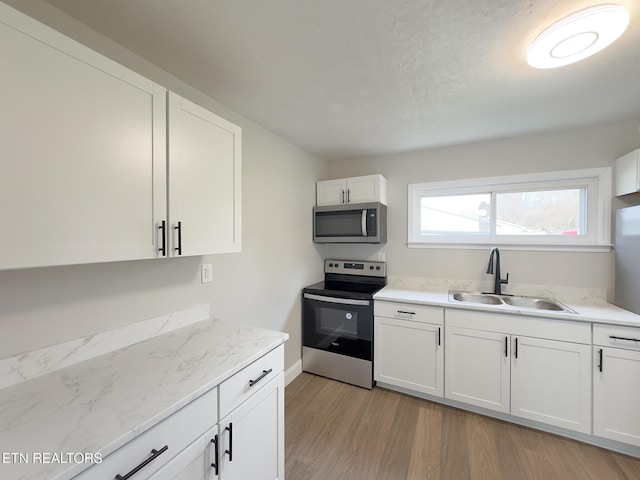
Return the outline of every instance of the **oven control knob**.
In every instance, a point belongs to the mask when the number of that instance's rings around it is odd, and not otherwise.
[[[372,266],[370,266],[370,270],[373,270],[375,268]]]
[[[333,267],[333,263],[331,263],[330,262],[329,267]]]
[[[346,317],[347,320],[351,320],[352,318],[352,314],[350,313],[346,313],[345,317]]]
[[[382,268],[380,266],[376,266],[376,270],[380,270]]]

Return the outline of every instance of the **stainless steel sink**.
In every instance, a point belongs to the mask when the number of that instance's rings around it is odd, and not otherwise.
[[[562,311],[568,308],[549,298],[540,298],[518,297],[503,297],[502,301],[507,304],[513,306],[523,308],[530,308],[543,310]]]
[[[452,292],[452,296],[453,300],[463,302],[478,303],[495,305],[499,305],[503,303],[499,296],[489,294],[466,292]]]
[[[570,313],[578,313],[552,298],[544,297],[532,297],[504,295],[497,295],[489,293],[454,291],[449,291],[449,299],[451,302],[472,303],[499,306],[504,306],[505,308],[514,307],[520,309],[554,311]]]

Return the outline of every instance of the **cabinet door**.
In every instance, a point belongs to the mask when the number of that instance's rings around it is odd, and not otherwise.
[[[233,411],[219,423],[222,441],[221,452],[227,452],[222,455],[220,476],[221,480],[284,480],[284,373],[281,372],[278,376]]]
[[[442,333],[443,327],[431,324],[381,317],[375,317],[374,379],[377,381],[440,397],[443,397],[444,353]]]
[[[209,254],[239,252],[241,248],[241,129],[220,117],[169,91],[168,98],[168,127],[169,153],[168,166],[170,239],[172,256],[204,255]]]
[[[346,179],[336,179],[338,180],[317,181],[316,204],[317,206],[338,205],[346,203]]]
[[[636,150],[615,160],[615,195],[620,196],[633,193],[640,191],[640,150]]]
[[[215,439],[218,432],[218,427],[215,427],[193,442],[153,475],[147,478],[150,480],[217,480],[218,477],[215,473],[215,468],[212,464],[215,460],[215,444],[211,441]]]
[[[508,356],[509,346],[509,336],[501,333],[487,332],[455,327],[445,327],[446,332],[445,337],[446,350],[445,355],[445,397],[454,400],[505,413],[509,413],[510,405],[510,360]]]
[[[219,477],[215,474],[215,468],[211,465],[215,459],[215,447],[213,441],[218,433],[218,426],[210,430],[192,443],[181,452],[176,455],[171,461],[147,479],[150,480],[215,480]]]
[[[591,346],[587,345],[518,336],[514,336],[512,340],[511,393],[511,414],[521,417],[584,433],[591,433]]]
[[[165,175],[165,90],[150,81],[5,5],[0,3],[0,56],[2,60],[0,126],[0,218],[3,228],[0,244],[0,268],[14,268],[150,258],[156,257],[160,236],[156,227],[166,218]]]
[[[365,176],[346,178],[347,198],[347,203],[356,203],[379,202],[386,204],[386,183],[381,175],[369,175]]]
[[[596,366],[593,377],[594,407],[593,415],[594,419],[593,434],[599,436],[627,443],[640,447],[640,417],[638,410],[640,403],[640,352],[596,346],[593,353]]]

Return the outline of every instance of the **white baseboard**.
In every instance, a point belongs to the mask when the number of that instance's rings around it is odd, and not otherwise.
[[[296,377],[302,373],[302,360],[300,359],[285,371],[285,386],[292,382]]]

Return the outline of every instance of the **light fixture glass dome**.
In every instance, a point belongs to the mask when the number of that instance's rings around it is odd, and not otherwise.
[[[629,23],[629,13],[625,7],[614,5],[602,5],[579,11],[567,17],[552,25],[539,35],[529,48],[527,58],[527,62],[533,67],[542,69],[560,67],[586,58],[602,50],[612,43],[623,34]]]

